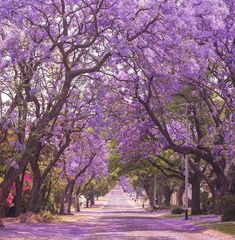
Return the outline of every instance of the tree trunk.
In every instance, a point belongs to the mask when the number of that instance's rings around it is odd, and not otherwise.
[[[0,218],[3,217],[5,217],[6,212],[6,200],[9,194],[11,188],[14,182],[18,176],[19,174],[19,169],[14,169],[16,168],[11,167],[7,172],[3,181],[0,185]]]
[[[185,190],[184,181],[183,183],[179,188],[178,195],[177,193],[178,205],[181,207],[183,207],[183,195]]]
[[[195,215],[199,214],[201,213],[200,202],[200,190],[201,178],[196,174],[195,174],[191,177],[192,191],[192,214]]]
[[[6,215],[5,214],[5,208],[6,200],[9,194],[11,188],[13,184],[16,180],[19,175],[23,172],[29,162],[29,161],[33,161],[38,159],[38,149],[39,151],[38,144],[40,144],[32,132],[30,136],[25,150],[19,163],[19,168],[10,167],[8,171],[6,173],[3,181],[0,185],[0,216]]]
[[[80,185],[77,190],[76,193],[77,203],[75,207],[76,211],[78,212],[82,211],[80,209],[80,203],[79,198],[81,189],[81,185]]]
[[[22,99],[22,106],[21,103],[18,107],[18,130],[18,139],[21,144],[25,146],[25,138],[26,126],[28,110],[26,101]],[[22,171],[21,178],[19,175],[17,178],[15,182],[16,195],[15,196],[15,216],[17,217],[21,214],[22,210],[22,205],[21,207],[22,201],[22,190],[24,182],[25,173],[26,171],[26,166]]]
[[[73,193],[75,184],[75,182],[72,182],[70,185],[70,187],[68,195],[68,207],[67,211],[70,215],[71,214],[71,210],[72,200]]]
[[[166,206],[170,206],[171,196],[173,192],[173,188],[172,190],[169,186],[164,186],[163,191],[164,199],[165,197],[164,203]]]
[[[46,210],[50,210],[50,211],[52,210],[54,212],[55,209],[53,208],[54,209],[48,209],[48,204],[52,188],[52,184],[50,180],[49,183],[50,184],[45,183],[43,184],[41,183],[39,198],[37,201],[37,206],[38,206],[37,208],[44,211]]]
[[[153,194],[153,186],[149,185],[150,184],[145,184],[144,187],[146,193],[149,199],[149,203],[150,207],[154,208],[152,207],[154,207]]]
[[[65,215],[64,203],[68,192],[70,187],[70,182],[68,182],[63,193],[61,200],[60,209],[59,214],[63,215],[64,213]]]
[[[80,209],[80,203],[78,195],[76,198],[77,198],[76,204],[75,208],[77,212],[78,212],[82,211]]]
[[[41,209],[37,209],[38,207],[39,194],[41,185],[41,173],[39,167],[38,162],[42,148],[42,146],[41,142],[37,142],[36,151],[34,157],[35,158],[30,161],[30,165],[33,173],[33,184],[31,192],[29,205],[27,209],[27,211],[31,211],[36,212]]]
[[[158,199],[158,205],[162,206],[163,204],[163,195],[161,194],[159,194]]]
[[[27,211],[31,211],[36,212],[39,210],[38,207],[39,194],[41,186],[41,182],[40,171],[39,173],[35,173],[34,171],[33,180],[33,184],[30,197],[29,205],[27,209]]]
[[[18,176],[15,182],[16,193],[15,198],[15,215],[16,217],[19,216],[22,210],[21,207],[22,194],[23,180],[21,180],[24,179],[24,172],[22,175],[22,179],[20,180],[20,176],[19,178]]]
[[[92,193],[91,197],[90,201],[91,199],[91,206],[95,205],[95,197],[94,193]]]
[[[86,198],[86,208],[89,208],[89,198]]]
[[[34,182],[33,185],[32,189],[31,194],[29,205],[27,211],[30,211],[37,212],[41,209],[38,209],[38,207],[39,195],[41,186],[41,182],[40,178],[38,179],[35,178],[33,181]]]

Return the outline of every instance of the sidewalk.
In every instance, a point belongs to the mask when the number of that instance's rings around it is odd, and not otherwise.
[[[175,218],[160,218],[163,222],[176,231],[180,231],[183,229],[187,229],[188,231],[192,231],[199,232],[199,231],[212,237],[216,237],[222,240],[234,240],[235,236],[233,236],[223,233],[219,231],[209,229],[205,226],[203,226],[203,224],[212,223],[216,223],[220,222],[220,216],[216,215],[196,215],[194,216],[189,216],[189,219],[187,220],[184,219],[184,216],[180,216]],[[155,213],[157,217],[161,217],[167,214],[170,214],[170,211],[162,210],[163,211],[153,212]]]
[[[235,236],[229,235],[215,230],[209,229],[205,226],[202,225],[204,224],[215,223],[219,223],[221,218],[221,216],[217,215],[201,215],[189,216],[189,219],[187,220],[184,219],[184,216],[180,215],[176,217],[167,217],[167,214],[168,215],[172,214],[170,210],[160,210],[152,212],[151,211],[151,215],[153,215],[157,217],[161,221],[172,229],[176,231],[182,231],[182,229],[189,231],[201,232],[206,234],[212,237],[216,237],[222,240],[235,240]],[[129,198],[129,202],[137,208],[142,208],[142,204],[137,204],[136,202]]]
[[[95,205],[92,205],[94,206],[88,208],[84,207],[83,206],[80,210],[80,212],[74,211],[72,211],[72,215],[65,215],[61,216],[62,218],[59,222],[61,221],[66,222],[72,222],[89,219],[92,219],[94,214],[99,212],[99,210],[100,210],[104,207],[107,202],[107,200],[103,197],[102,197],[95,201]]]
[[[162,219],[165,223],[171,226],[173,230],[179,231],[182,229],[186,229],[190,231],[200,231],[213,237],[217,237],[221,239],[222,240],[230,240],[235,239],[235,236],[233,236],[214,230],[209,229],[204,226],[203,227],[203,223],[215,223],[220,222],[220,216],[214,215],[200,215],[198,216],[189,216],[189,220],[185,220],[184,217],[174,218],[166,218]]]

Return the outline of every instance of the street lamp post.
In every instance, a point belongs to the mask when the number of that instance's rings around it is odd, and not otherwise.
[[[157,191],[156,186],[156,173],[154,176],[154,187],[153,200],[153,208],[155,206],[156,202],[156,189]]]
[[[186,153],[185,158],[185,220],[188,220],[188,210],[189,206],[187,205],[189,205],[188,196],[189,178],[189,167],[188,156]],[[186,146],[188,146],[188,104],[186,104]]]

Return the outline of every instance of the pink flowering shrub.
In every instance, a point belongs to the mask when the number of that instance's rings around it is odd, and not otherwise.
[[[6,201],[7,205],[7,206],[11,206],[13,199],[13,194],[10,192]]]
[[[28,191],[30,190],[32,183],[32,177],[30,172],[26,172],[24,176],[24,179],[22,189],[22,194],[23,194]],[[16,191],[15,182],[12,186],[12,187],[8,196],[6,202],[7,207],[9,207],[13,204],[13,200],[16,193]]]

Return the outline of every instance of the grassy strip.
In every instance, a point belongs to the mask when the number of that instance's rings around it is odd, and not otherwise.
[[[180,218],[185,216],[184,212],[183,214],[167,214],[161,215],[158,217],[164,219],[175,218]]]
[[[84,215],[65,215],[61,216],[60,217],[59,215],[60,219],[54,222],[66,222],[70,223],[74,222],[81,221],[87,218],[87,214],[86,216]]]

